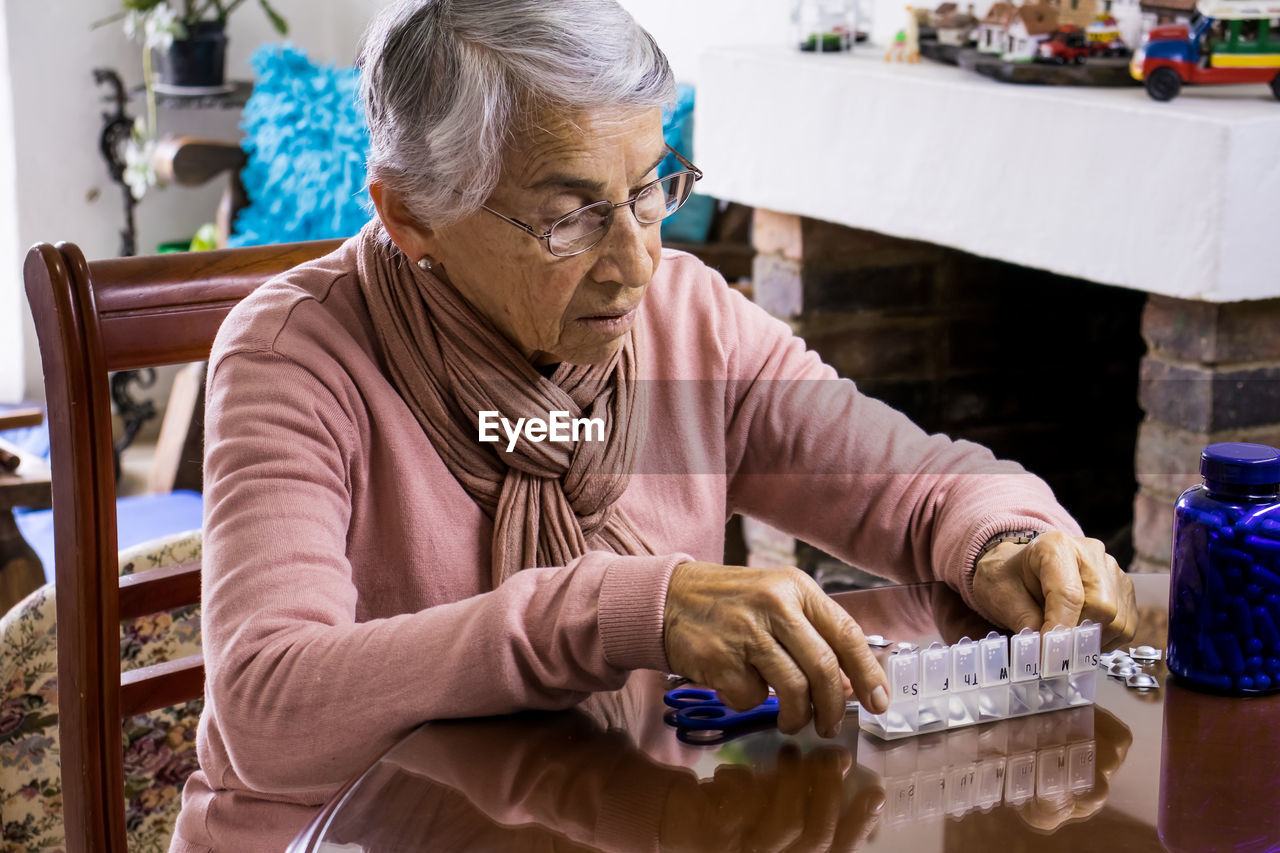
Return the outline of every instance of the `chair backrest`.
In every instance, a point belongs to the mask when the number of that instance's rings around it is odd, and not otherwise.
[[[87,262],[75,244],[39,244],[29,251],[23,275],[36,326],[43,366],[50,436],[55,540],[59,725],[67,852],[72,853],[125,850],[125,829],[121,721],[124,717],[196,698],[203,690],[203,662],[198,656],[131,671],[120,677],[120,621],[199,601],[199,567],[175,566],[119,577],[109,371],[206,360],[219,326],[233,306],[272,276],[335,249],[338,240]]]

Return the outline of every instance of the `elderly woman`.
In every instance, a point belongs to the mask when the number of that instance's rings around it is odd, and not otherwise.
[[[175,849],[256,849],[260,803],[316,803],[421,721],[570,706],[592,692],[618,688],[635,668],[676,672],[713,686],[734,706],[750,706],[777,690],[782,731],[839,732],[849,694],[877,712],[887,706],[885,679],[854,620],[800,571],[721,566],[725,522],[735,512],[766,520],[856,564],[905,582],[942,578],[985,616],[1012,629],[1099,620],[1112,640],[1134,631],[1132,586],[1098,541],[1085,538],[1041,481],[975,445],[926,435],[901,415],[842,381],[781,324],[744,299],[695,258],[660,247],[659,223],[686,200],[700,172],[677,152],[682,169],[664,178],[661,106],[674,98],[672,75],[654,40],[611,0],[408,0],[383,11],[367,33],[360,64],[370,132],[369,184],[378,217],[333,254],[293,270],[244,300],[222,327],[210,363],[207,416],[204,629],[208,697],[198,736],[201,769],[187,782]]]

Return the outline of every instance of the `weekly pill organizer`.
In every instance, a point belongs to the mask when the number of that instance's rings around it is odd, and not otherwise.
[[[859,707],[859,727],[882,739],[889,740],[1091,704],[1095,701],[1101,649],[1101,625],[1087,620],[1075,628],[1057,627],[1042,634],[1027,628],[1010,637],[993,631],[976,642],[966,637],[950,646],[935,642],[923,649],[911,643],[899,643],[889,651],[883,662],[891,701],[885,713],[873,714]]]

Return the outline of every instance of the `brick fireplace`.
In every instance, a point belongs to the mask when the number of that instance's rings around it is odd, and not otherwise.
[[[1176,299],[1083,281],[937,246],[796,216],[756,210],[753,229],[755,301],[789,322],[837,372],[909,415],[926,430],[980,442],[1043,477],[1090,535],[1104,540],[1122,565],[1137,571],[1168,571],[1173,502],[1183,488],[1198,481],[1198,452],[1207,442],[1221,440],[1280,441],[1280,300],[1218,304]],[[760,564],[795,562],[810,568],[828,558],[754,523],[746,529],[750,561]]]

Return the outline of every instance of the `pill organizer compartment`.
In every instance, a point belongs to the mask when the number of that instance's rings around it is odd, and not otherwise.
[[[979,641],[979,704],[978,723],[1004,719],[1010,717],[1008,638],[993,631],[985,638]]]
[[[1101,626],[1088,621],[1074,628],[1056,627],[1042,635],[1027,628],[1010,638],[993,631],[976,643],[967,637],[950,646],[934,643],[922,651],[908,644],[893,650],[884,661],[891,700],[887,712],[876,715],[859,708],[859,726],[880,738],[889,740],[1091,704],[1096,698],[1096,671],[1101,651]]]
[[[1039,711],[1059,710],[1070,706],[1071,691],[1069,680],[1071,673],[1071,662],[1074,643],[1071,630],[1058,626],[1044,634],[1042,638],[1042,651]]]
[[[975,810],[987,811],[1003,803],[1017,805],[1036,798],[1058,801],[1069,795],[1087,794],[1095,785],[1096,750],[1092,708],[1075,708],[1050,717],[1034,716],[1006,720],[989,726],[964,728],[916,738],[887,741],[868,737],[858,743],[857,762],[879,777],[887,798],[883,822],[889,826],[960,816]]]
[[[965,636],[950,648],[951,673],[948,728],[957,728],[978,722],[978,645]]]

